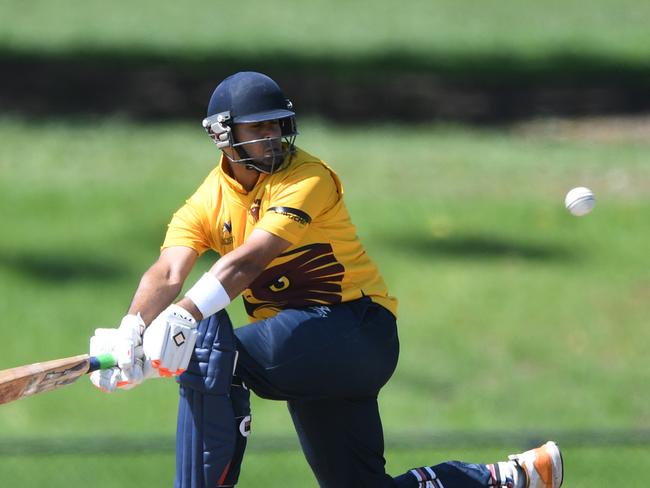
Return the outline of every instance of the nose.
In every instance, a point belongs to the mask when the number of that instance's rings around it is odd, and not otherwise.
[[[273,138],[281,136],[281,130],[280,125],[278,120],[272,120],[264,123],[262,128],[263,136],[266,138]]]

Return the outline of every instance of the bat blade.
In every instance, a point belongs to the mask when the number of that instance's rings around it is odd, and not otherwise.
[[[87,373],[99,369],[104,369],[115,365],[115,359],[109,354],[96,357],[92,357],[87,354],[81,355],[22,366],[0,371],[0,404],[8,403],[25,397],[44,392],[51,391],[72,383]]]

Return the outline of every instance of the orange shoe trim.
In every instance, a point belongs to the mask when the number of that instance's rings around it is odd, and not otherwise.
[[[544,447],[539,448],[535,449],[536,454],[536,458],[533,464],[543,482],[546,488],[552,488],[553,478],[553,468],[551,456],[547,453]]]

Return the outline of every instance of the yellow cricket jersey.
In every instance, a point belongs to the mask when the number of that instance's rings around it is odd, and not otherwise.
[[[370,260],[357,235],[343,200],[343,189],[337,174],[322,161],[297,148],[288,166],[277,173],[261,175],[255,187],[249,192],[223,170],[225,156],[197,190],[173,216],[162,247],[181,246],[189,247],[201,254],[211,248],[222,256],[240,246],[255,228],[263,229],[290,242],[291,246],[273,261],[242,295],[246,310],[252,320],[270,317],[282,309],[333,304],[350,301],[366,295],[396,315],[397,300],[390,296],[376,265]]]

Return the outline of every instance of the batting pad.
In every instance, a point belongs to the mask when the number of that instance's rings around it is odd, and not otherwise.
[[[241,460],[241,455],[234,456],[240,444],[237,421],[230,394],[235,356],[234,336],[231,322],[226,312],[222,311],[200,322],[197,327],[198,335],[195,349],[186,372],[177,378],[180,388],[176,442],[176,488],[203,488],[234,485],[237,480],[232,480],[231,473],[239,473],[239,466],[232,466],[233,456]]]

